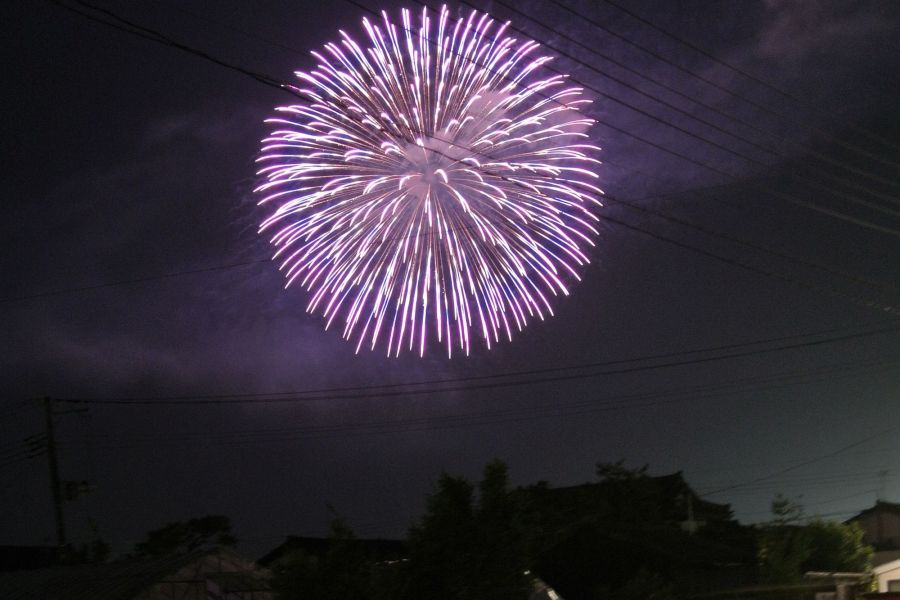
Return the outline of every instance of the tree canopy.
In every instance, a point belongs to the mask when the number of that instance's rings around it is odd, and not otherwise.
[[[521,526],[517,501],[510,489],[506,464],[496,459],[486,466],[478,488],[477,501],[474,486],[464,479],[443,474],[438,481],[432,494],[428,497],[426,511],[420,522],[410,530],[409,585],[410,597],[455,600],[521,600],[527,597],[528,581],[525,575],[529,562],[525,554],[526,544],[525,533]]]
[[[187,553],[205,546],[233,546],[238,542],[231,531],[231,524],[228,517],[221,515],[209,515],[203,517],[170,523],[158,529],[148,532],[143,540],[135,545],[133,555],[139,558],[157,558]]]
[[[857,523],[842,523],[817,519],[807,522],[802,505],[779,494],[772,502],[773,519],[759,529],[758,542],[758,551],[762,576],[771,583],[793,583],[802,579],[804,573],[812,571],[837,572],[866,572],[871,566],[872,548],[864,543],[862,530]]]

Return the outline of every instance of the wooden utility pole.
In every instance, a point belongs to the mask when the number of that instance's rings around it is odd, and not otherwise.
[[[60,549],[66,545],[66,539],[63,510],[63,502],[56,451],[53,411],[53,400],[49,397],[43,397],[46,422],[46,436],[47,452],[55,517],[57,542]]]
[[[887,471],[883,470],[879,472],[880,483],[876,500],[875,508],[877,523],[877,542],[879,545],[885,543],[884,534],[884,524],[883,520],[884,510],[881,504],[884,499],[884,493]]]

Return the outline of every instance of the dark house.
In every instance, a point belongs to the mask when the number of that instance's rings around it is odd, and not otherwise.
[[[848,523],[856,522],[864,532],[864,541],[873,546],[876,551],[900,551],[900,504],[878,500],[873,507],[864,510],[846,521]]]
[[[547,492],[554,502],[575,512],[595,510],[609,512],[611,518],[640,521],[643,513],[644,520],[676,526],[689,533],[693,533],[706,526],[734,522],[730,505],[711,502],[700,498],[685,481],[682,472],[678,471],[669,475],[657,476],[642,476],[627,480],[601,481],[566,487],[547,488]]]
[[[644,585],[650,575],[675,584],[681,592],[697,594],[719,588],[753,584],[758,577],[754,531],[734,521],[730,506],[704,500],[689,487],[681,471],[659,477],[624,470],[599,481],[573,486],[555,488],[540,484],[517,489],[516,494],[525,511],[528,528],[538,533],[534,570],[565,597],[589,597],[593,594]]]

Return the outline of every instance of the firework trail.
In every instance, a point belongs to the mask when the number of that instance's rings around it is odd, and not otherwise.
[[[424,8],[416,25],[406,9],[399,27],[383,13],[381,23],[362,19],[368,39],[363,47],[342,31],[340,41],[312,54],[319,63],[313,71],[295,73],[304,84],[295,90],[306,102],[277,109],[279,117],[266,121],[276,128],[264,141],[259,161],[261,205],[273,208],[259,230],[268,233],[288,285],[297,282],[310,293],[308,312],[322,312],[329,327],[337,318],[347,339],[356,339],[356,346],[385,344],[388,355],[415,349],[423,355],[428,339],[437,339],[451,356],[454,346],[469,354],[472,336],[480,336],[488,346],[524,327],[529,319],[554,314],[549,297],[569,293],[565,281],[579,278],[578,269],[589,261],[585,251],[597,235],[593,208],[600,205],[594,151],[586,132],[594,122],[580,111],[591,101],[559,75],[543,79],[537,72],[551,57],[537,55],[539,44],[506,36],[505,26],[476,11],[454,22],[445,6],[434,20]]]

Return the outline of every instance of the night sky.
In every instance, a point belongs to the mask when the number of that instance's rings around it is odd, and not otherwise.
[[[658,475],[682,469],[691,485],[712,500],[731,503],[742,523],[764,520],[776,492],[801,498],[808,512],[841,519],[883,498],[900,502],[900,428],[900,322],[900,3],[815,0],[627,2],[627,9],[708,52],[705,56],[601,1],[531,0],[521,3],[471,1],[550,47],[554,65],[593,90],[594,139],[603,147],[601,234],[581,283],[556,303],[557,315],[488,350],[476,342],[470,357],[432,352],[395,358],[355,348],[305,310],[307,294],[298,286],[285,291],[266,240],[256,236],[255,159],[273,107],[293,101],[286,93],[196,56],[93,22],[50,1],[4,3],[3,200],[0,204],[0,333],[0,544],[52,543],[54,533],[46,459],[23,457],[24,437],[43,432],[40,396],[86,401],[56,404],[61,477],[95,482],[96,492],[65,505],[71,541],[85,541],[91,519],[118,552],[166,522],[214,513],[230,515],[242,549],[254,558],[288,535],[323,535],[336,512],[362,537],[403,536],[441,470],[474,478],[492,457],[508,461],[514,484],[573,485],[593,479],[595,462],[623,459]],[[339,28],[358,35],[365,10],[347,2],[95,0],[115,14],[234,64],[290,82],[294,70],[313,67],[308,51],[336,38]],[[781,94],[712,59],[712,55],[790,94]],[[359,1],[375,11],[422,5]],[[113,17],[67,0],[63,4],[99,18]],[[439,379],[449,383],[377,388]],[[314,397],[297,392],[342,389]]]

